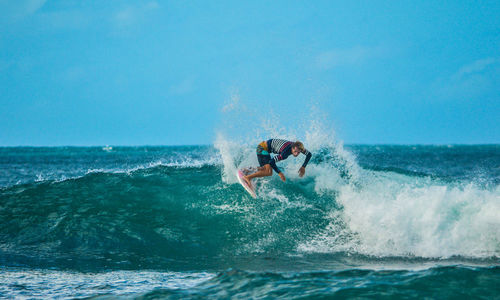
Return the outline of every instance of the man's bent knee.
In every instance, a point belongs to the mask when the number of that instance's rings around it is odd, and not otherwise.
[[[267,174],[267,176],[271,176],[272,174],[272,169],[270,164],[266,164],[264,167]]]

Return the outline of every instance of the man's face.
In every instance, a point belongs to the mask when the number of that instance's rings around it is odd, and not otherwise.
[[[292,147],[292,154],[295,158],[296,157],[300,154],[300,149],[297,147]]]

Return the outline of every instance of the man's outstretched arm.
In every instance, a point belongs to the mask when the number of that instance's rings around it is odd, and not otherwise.
[[[303,154],[306,155],[305,161],[304,162],[302,166],[304,168],[306,167],[308,163],[312,156],[311,152],[310,152],[306,149],[304,149]]]

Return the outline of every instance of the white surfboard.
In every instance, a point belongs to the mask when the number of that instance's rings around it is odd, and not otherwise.
[[[255,188],[251,183],[250,187],[242,178],[244,175],[241,170],[238,170],[236,174],[237,177],[239,182],[250,195],[254,198],[256,198]]]

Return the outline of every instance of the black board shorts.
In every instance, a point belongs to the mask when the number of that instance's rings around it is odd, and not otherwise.
[[[267,164],[270,164],[271,158],[270,154],[260,145],[258,145],[257,148],[257,156],[260,167],[262,167]]]

